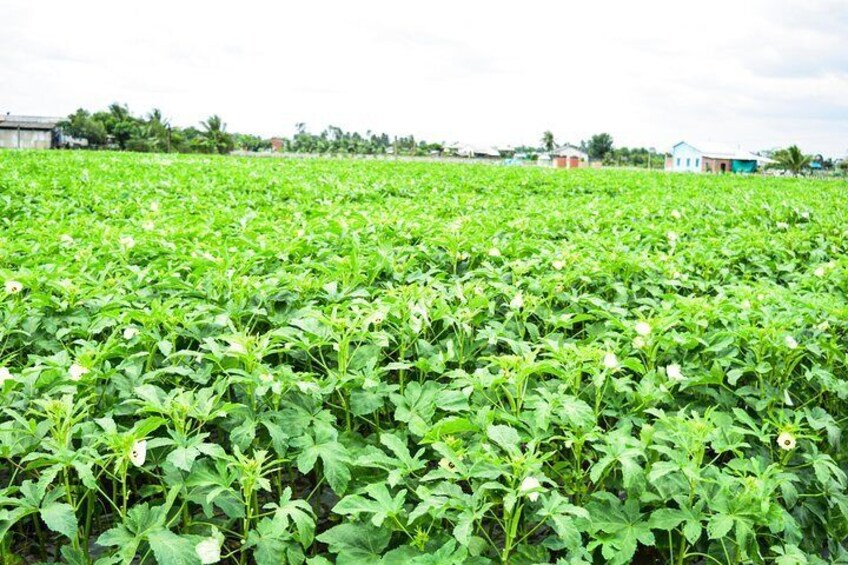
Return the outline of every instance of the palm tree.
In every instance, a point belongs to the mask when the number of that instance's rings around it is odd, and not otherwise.
[[[214,152],[222,154],[228,153],[234,149],[234,142],[232,136],[226,132],[226,126],[218,115],[214,115],[199,124],[204,128],[202,135],[207,146]]]
[[[122,105],[118,103],[113,103],[109,106],[108,110],[115,122],[127,121],[131,120],[131,115],[129,110],[126,105]]]
[[[556,144],[553,133],[549,130],[543,133],[542,140],[542,146],[547,152],[551,152],[555,148]]]
[[[804,155],[795,144],[787,148],[777,151],[774,156],[777,167],[787,170],[796,176],[809,167],[812,160],[810,156]]]
[[[171,127],[168,119],[166,119],[160,109],[154,108],[147,116],[147,130],[149,134],[150,140],[154,149],[158,151],[165,150],[170,152],[170,131]]]

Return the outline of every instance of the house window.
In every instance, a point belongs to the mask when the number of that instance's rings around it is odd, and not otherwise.
[[[676,165],[679,166],[680,166],[681,162],[681,160],[682,159],[678,158],[676,160]]]
[[[686,160],[686,166],[687,168],[690,167],[691,161],[690,157],[689,159],[688,157]]]
[[[700,158],[696,158],[695,163],[696,168],[699,168],[700,166]]]

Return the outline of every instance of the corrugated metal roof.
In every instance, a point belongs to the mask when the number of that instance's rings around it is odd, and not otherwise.
[[[564,157],[573,157],[588,158],[588,154],[577,147],[569,144],[567,144],[562,146],[555,149],[551,154],[555,156]]]
[[[0,128],[5,129],[22,129],[51,130],[64,118],[32,116],[25,116],[5,114],[0,114]]]
[[[730,145],[713,142],[680,142],[673,147],[685,144],[695,149],[705,157],[713,159],[724,159],[749,161],[753,160],[762,163],[770,163],[775,161],[742,149],[738,146],[734,147]]]
[[[478,146],[467,144],[463,144],[458,150],[458,154],[465,156],[483,155],[491,157],[500,157],[500,153],[497,148],[490,146]]]

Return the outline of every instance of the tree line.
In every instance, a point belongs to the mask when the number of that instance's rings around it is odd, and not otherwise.
[[[263,145],[264,141],[257,136],[246,136],[227,132],[225,124],[219,115],[214,115],[203,121],[196,127],[181,128],[172,125],[159,109],[154,109],[143,117],[133,115],[127,106],[113,103],[104,111],[91,112],[81,108],[71,114],[59,124],[64,134],[79,140],[86,140],[89,147],[115,149],[140,152],[218,153],[225,154],[244,144]]]
[[[81,107],[59,124],[64,134],[76,140],[85,140],[89,147],[145,152],[215,153],[226,154],[234,150],[255,151],[270,151],[275,145],[281,151],[307,153],[325,153],[427,155],[444,150],[442,144],[418,140],[412,135],[391,137],[387,134],[348,132],[337,126],[329,126],[319,133],[310,133],[304,123],[297,123],[294,137],[263,138],[256,135],[227,132],[226,125],[220,116],[214,115],[194,126],[182,128],[172,125],[159,109],[154,109],[144,116],[134,116],[126,105],[113,103],[104,111],[91,112]]]
[[[385,133],[376,133],[369,130],[363,135],[358,132],[350,132],[336,126],[330,126],[316,134],[308,131],[305,123],[296,123],[296,133],[291,139],[279,138],[282,151],[301,153],[358,154],[383,154],[392,153],[402,155],[425,156],[434,152],[441,153],[444,149],[443,144],[417,140],[413,135],[391,137]]]

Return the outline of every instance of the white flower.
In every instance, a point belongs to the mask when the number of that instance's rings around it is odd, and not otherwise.
[[[494,257],[500,257],[501,253],[499,249],[494,247],[490,249],[489,248],[488,254],[489,256]]]
[[[444,457],[440,459],[438,465],[444,470],[450,472],[455,472],[456,467],[453,464],[448,458]]]
[[[750,300],[746,299],[744,299],[741,303],[741,308],[747,310],[751,309],[752,306]]]
[[[820,278],[825,276],[825,269],[823,266],[819,266],[814,272],[815,277],[820,277]]]
[[[671,244],[673,244],[677,241],[678,237],[677,233],[673,231],[670,231],[666,233],[667,237],[667,238]]]
[[[788,390],[784,390],[784,404],[791,407],[794,406],[794,402],[792,400],[790,395],[789,394]]]
[[[603,359],[603,366],[608,369],[616,369],[619,365],[618,360],[615,354],[611,352],[607,352]]]
[[[4,383],[8,380],[12,380],[14,378],[8,368],[4,367],[0,367],[0,387],[2,387]]]
[[[270,383],[274,381],[273,375],[268,373],[263,373],[265,374],[261,374],[259,378],[262,382],[266,383]]]
[[[79,381],[83,375],[89,373],[89,369],[77,363],[73,363],[70,367],[68,371],[69,378],[74,381]]]
[[[669,380],[676,382],[681,382],[685,379],[682,373],[680,365],[676,364],[671,364],[666,367],[666,374]]]
[[[198,543],[195,547],[195,551],[203,565],[209,565],[217,563],[221,560],[221,547],[219,541],[214,537],[209,537]]]
[[[672,218],[676,219],[680,219],[682,216],[681,212],[676,209],[673,209],[670,214]]]
[[[70,245],[74,244],[74,239],[71,235],[67,234],[62,234],[60,237],[60,241],[65,244]]]
[[[296,231],[297,237],[301,238],[305,236],[305,231],[304,229],[300,229]]]
[[[155,229],[155,225],[153,221],[147,220],[148,221],[144,221],[141,225],[142,229],[149,232],[154,230]]]
[[[160,208],[158,201],[152,201],[150,204],[150,210],[153,212],[158,212]]]
[[[309,381],[304,381],[300,380],[302,381],[297,381],[296,385],[300,391],[305,394],[309,394],[318,392],[320,390],[318,385],[316,383]]]
[[[378,310],[373,313],[369,318],[369,322],[374,325],[379,325],[384,322],[386,313],[382,311]]]
[[[538,500],[540,492],[543,489],[541,484],[537,478],[531,476],[525,478],[522,482],[519,488],[519,492],[523,495],[526,495],[531,502]]]
[[[16,280],[7,280],[4,285],[7,293],[12,294],[17,294],[23,290],[23,284]]]
[[[143,466],[146,459],[146,454],[147,444],[145,438],[134,442],[131,449],[130,456],[130,460],[134,466],[139,467]]]
[[[635,324],[635,329],[636,333],[641,336],[646,336],[650,334],[652,330],[651,326],[647,322],[641,321]]]
[[[510,308],[515,310],[519,310],[523,308],[524,302],[523,298],[523,294],[519,291],[512,299],[509,304]]]
[[[559,260],[552,261],[552,265],[553,269],[558,271],[563,269],[565,265],[563,261]]]
[[[777,439],[777,443],[780,448],[787,451],[790,451],[796,447],[796,439],[794,435],[789,432],[783,432],[779,434]]]
[[[785,222],[777,222],[776,225],[777,228],[781,230],[786,230],[789,228],[789,224]]]
[[[786,335],[784,339],[785,344],[789,349],[793,350],[797,348],[798,347],[798,343],[794,337],[790,335]]]
[[[132,249],[135,245],[135,239],[131,236],[121,236],[119,241],[122,246],[127,249]]]
[[[632,346],[636,349],[641,349],[646,346],[645,345],[645,341],[642,336],[638,336],[634,338],[632,342]]]
[[[800,213],[801,218],[805,220],[807,220],[810,218],[810,214],[808,211],[804,211]]]
[[[245,354],[246,350],[245,346],[241,343],[234,341],[229,341],[229,351],[236,354]]]
[[[138,328],[130,326],[123,330],[123,338],[128,341],[132,339],[137,336],[139,332]]]

